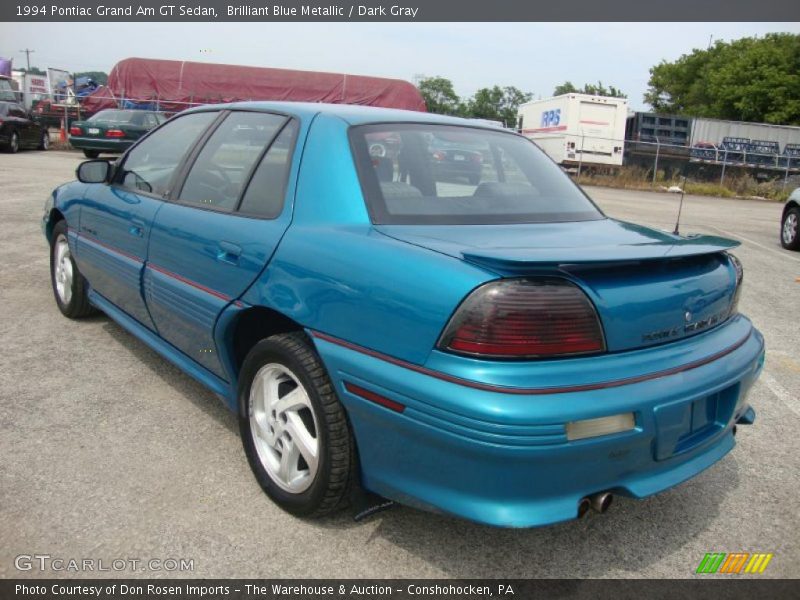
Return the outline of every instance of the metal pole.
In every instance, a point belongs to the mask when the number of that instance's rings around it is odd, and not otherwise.
[[[582,165],[582,161],[584,146],[585,135],[584,135],[582,131],[582,137],[581,150],[579,160],[578,170],[577,177],[579,178],[581,174]]]
[[[27,49],[21,50],[20,51],[21,53],[25,53],[26,55],[27,67],[27,72],[29,73],[31,68],[30,65],[30,54],[36,51],[31,49],[25,48]]]
[[[786,165],[785,176],[783,184],[783,190],[785,190],[787,186],[791,160],[791,155],[787,155],[787,161]]]
[[[653,175],[652,185],[655,186],[657,178],[658,166],[658,162],[660,151],[660,141],[657,135],[655,138],[657,146],[654,164]]]
[[[725,170],[726,168],[728,151],[726,147],[724,154],[724,155],[721,174],[720,181],[720,186],[722,186],[724,182]]]

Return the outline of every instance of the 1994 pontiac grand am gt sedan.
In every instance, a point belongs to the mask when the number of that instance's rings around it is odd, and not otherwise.
[[[764,362],[763,337],[736,308],[742,283],[742,265],[729,251],[737,242],[712,236],[683,237],[607,218],[533,143],[517,134],[463,120],[421,113],[338,105],[278,103],[238,103],[188,110],[149,133],[114,164],[98,159],[80,164],[77,181],[56,188],[44,209],[43,228],[51,248],[52,283],[58,308],[74,319],[98,309],[220,396],[238,415],[244,448],[258,482],[275,502],[293,514],[314,516],[332,512],[361,489],[406,504],[499,526],[537,526],[575,518],[592,509],[604,511],[614,493],[641,498],[669,488],[703,471],[733,448],[737,423],[752,423],[755,415],[746,397]],[[480,177],[440,179],[429,148],[443,145],[470,147],[481,160]],[[392,152],[378,152],[388,138],[395,141]]]

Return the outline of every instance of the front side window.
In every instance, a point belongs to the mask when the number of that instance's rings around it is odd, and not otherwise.
[[[373,222],[377,224],[485,224],[575,221],[602,219],[603,215],[569,178],[529,140],[511,133],[459,126],[423,124],[384,124],[353,127],[350,134],[362,185]]]
[[[123,187],[136,191],[156,194],[161,196],[166,195],[176,169],[190,149],[219,113],[215,112],[197,112],[178,117],[142,141],[129,152],[122,166],[117,180]]]
[[[287,121],[285,116],[256,112],[233,112],[220,124],[204,146],[190,170],[179,196],[181,202],[200,205],[219,210],[235,210],[241,193],[248,181],[256,163]]]

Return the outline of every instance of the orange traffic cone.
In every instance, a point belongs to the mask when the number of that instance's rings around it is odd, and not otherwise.
[[[60,127],[59,138],[61,142],[66,142],[67,140],[66,132],[65,127],[65,122],[63,118],[61,120]]]

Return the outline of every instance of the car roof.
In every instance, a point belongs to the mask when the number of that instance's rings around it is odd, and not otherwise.
[[[214,109],[262,110],[266,112],[278,112],[290,114],[302,119],[309,119],[318,114],[324,114],[338,117],[352,125],[358,125],[376,123],[400,122],[430,123],[476,127],[494,131],[498,131],[497,126],[488,126],[474,120],[416,111],[357,105],[317,103],[294,102],[251,101],[212,105],[206,105],[189,109],[185,112],[190,112]]]
[[[105,112],[112,112],[133,113],[142,114],[146,113],[161,114],[164,112],[147,109],[133,109],[111,108],[100,109],[96,114],[99,114]]]

